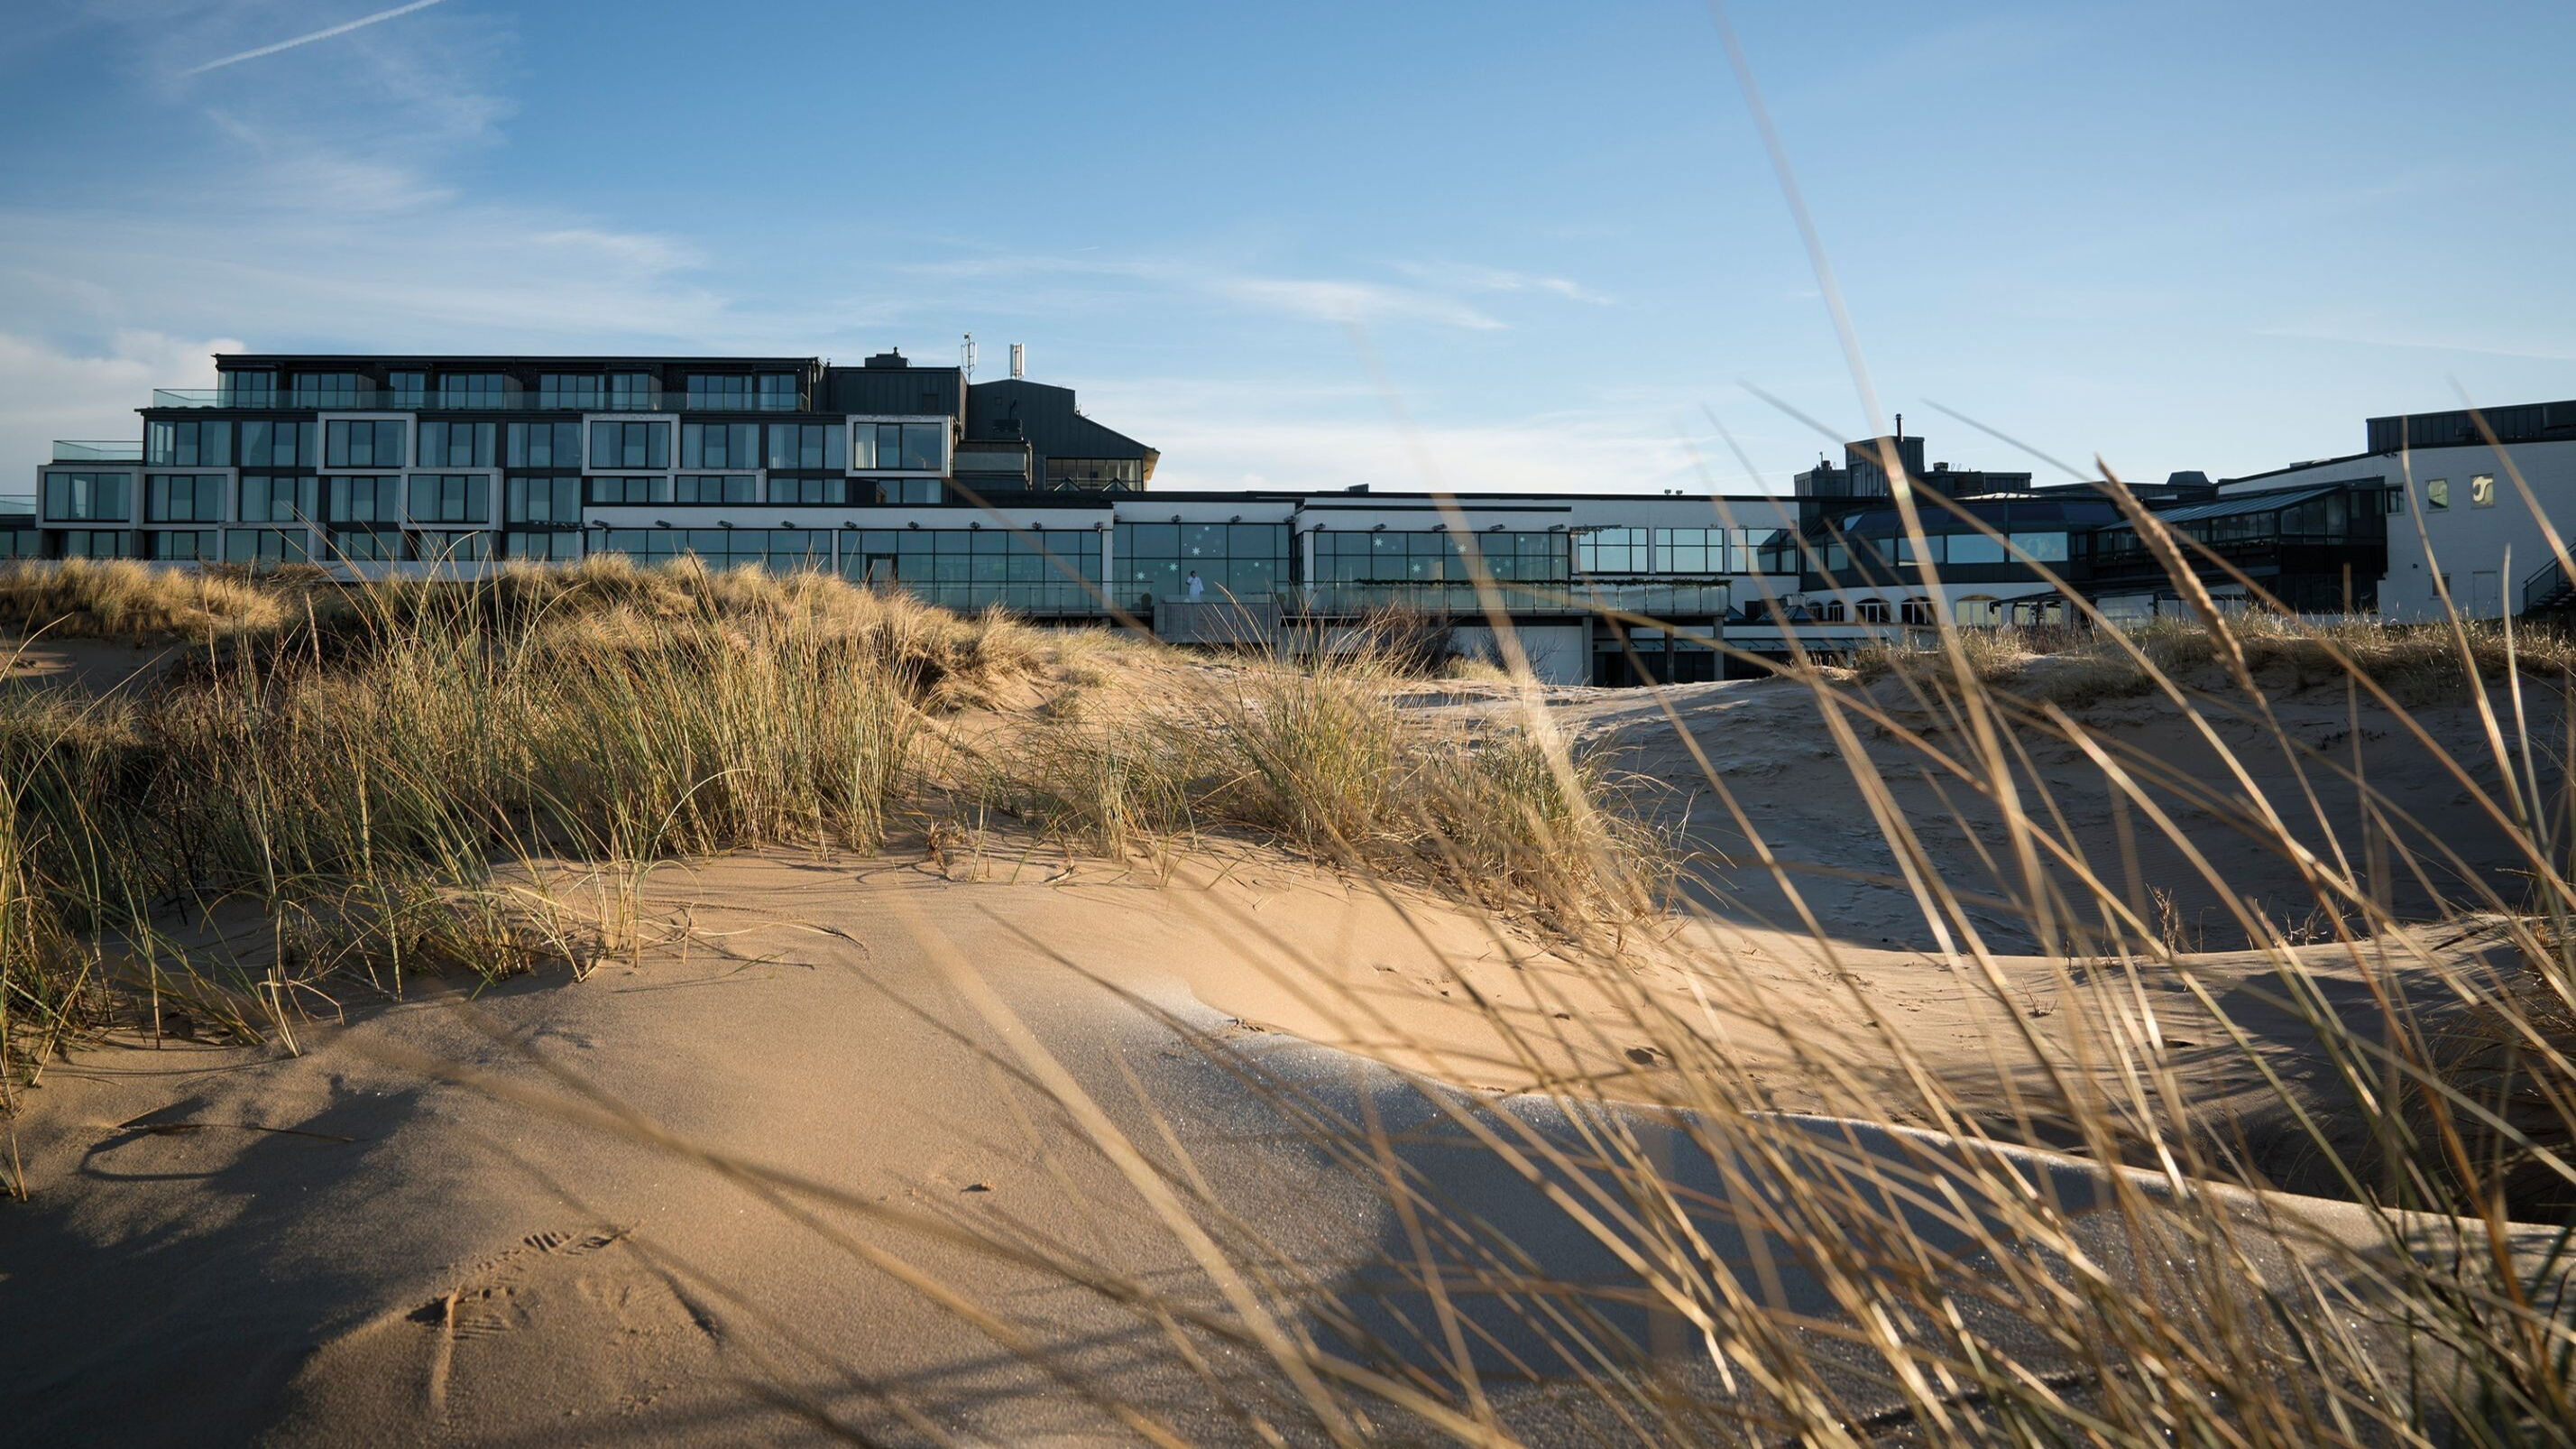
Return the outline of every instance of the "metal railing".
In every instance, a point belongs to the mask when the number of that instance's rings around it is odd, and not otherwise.
[[[520,391],[462,397],[372,389],[256,394],[228,389],[154,389],[153,409],[245,409],[250,410],[396,412],[671,412],[790,413],[810,411],[805,398],[784,399],[692,397],[684,392],[666,391],[643,397],[577,396]]]
[[[52,462],[141,462],[143,455],[143,444],[139,441],[101,440],[69,440],[57,439],[52,442]]]
[[[1731,587],[1723,582],[1624,583],[1496,581],[1503,606],[1517,614],[1592,614],[1606,611],[1655,617],[1721,614],[1730,607]],[[1293,596],[1301,611],[1310,614],[1354,614],[1385,607],[1408,607],[1441,614],[1472,615],[1485,608],[1474,585],[1463,582],[1406,581],[1402,582],[1322,582],[1299,586]]]
[[[2570,590],[2568,575],[2559,561],[2553,557],[2525,578],[2521,585],[2521,612],[2526,613],[2561,602]]]

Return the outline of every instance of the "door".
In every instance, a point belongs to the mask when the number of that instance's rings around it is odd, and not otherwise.
[[[2495,618],[2501,615],[2500,570],[2479,570],[2472,573],[2472,591],[2471,614],[2479,618]]]

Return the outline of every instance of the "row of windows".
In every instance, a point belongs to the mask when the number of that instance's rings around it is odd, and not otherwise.
[[[2028,562],[2053,565],[2069,559],[2070,534],[2059,532],[2010,533],[2002,540],[1979,534],[1928,535],[1919,549],[1910,537],[1847,541],[1837,538],[1807,541],[1802,549],[1793,538],[1763,550],[1784,566],[1764,571],[1799,572],[1801,563],[1808,570],[1836,574],[1857,565],[1864,567],[1923,563],[1956,568]]]
[[[1131,524],[1116,524],[1113,551],[1120,599],[1147,600],[1184,595],[1189,574],[1197,574],[1207,595],[1249,597],[1279,592],[1293,577],[1290,528],[1283,524]]]
[[[1469,582],[1473,579],[1460,535],[1442,531],[1324,532],[1315,535],[1314,574],[1318,582]],[[1496,531],[1471,534],[1473,547],[1491,577],[1502,582],[1562,582],[1568,578],[1567,534],[1525,531]]]
[[[60,520],[125,521],[131,517],[131,476],[123,473],[48,472],[43,475],[42,512],[48,518]]]
[[[396,419],[313,422],[251,420],[238,423],[241,465],[253,467],[317,467],[317,432],[327,428],[318,463],[330,467],[491,467],[499,455],[509,467],[582,467],[578,422],[475,422],[428,419],[418,423],[418,458],[405,458],[406,423]],[[684,423],[680,424],[680,468],[717,470],[843,471],[854,453],[860,470],[940,472],[947,466],[947,423]],[[228,420],[151,421],[147,426],[146,464],[175,467],[233,466],[236,423]],[[671,466],[671,424],[666,421],[601,421],[591,424],[591,467],[662,468]]]
[[[1670,573],[1744,574],[1759,571],[1754,528],[1703,527],[1675,528],[1615,527],[1594,530],[1576,537],[1576,570],[1587,575]]]
[[[396,521],[481,525],[490,523],[493,482],[489,474],[409,474],[407,496],[397,477],[243,474],[238,482],[238,520],[246,522],[294,522],[318,515],[330,521]],[[561,475],[508,477],[505,485],[510,521],[578,524],[585,498],[592,504],[748,505],[763,502],[759,475],[602,476]],[[815,506],[939,504],[943,488],[939,479],[770,478],[765,492],[768,503]],[[45,475],[44,514],[52,520],[129,522],[130,474],[54,472]],[[148,474],[144,484],[144,521],[156,523],[225,522],[225,476],[220,474]],[[408,496],[408,514],[396,510],[396,499]]]
[[[350,371],[290,373],[285,394],[287,406],[318,409],[415,408],[426,406],[432,395],[428,371],[399,369],[387,372],[381,390],[364,374]],[[540,408],[645,410],[659,405],[662,383],[653,373],[540,373],[535,390]],[[793,373],[689,374],[682,385],[692,408],[740,407],[746,410],[795,411],[802,403],[799,377]],[[502,408],[525,391],[504,373],[458,373],[439,373],[434,396],[441,408]],[[278,376],[268,369],[223,372],[219,395],[226,407],[270,407],[279,404]]]

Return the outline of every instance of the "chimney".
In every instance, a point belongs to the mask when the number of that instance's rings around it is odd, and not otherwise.
[[[1025,345],[1020,343],[1011,343],[1009,351],[1009,376],[1013,379],[1023,379],[1025,375]]]

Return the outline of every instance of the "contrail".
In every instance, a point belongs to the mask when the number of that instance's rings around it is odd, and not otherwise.
[[[218,59],[181,72],[184,77],[273,54],[317,41],[338,36],[376,23],[435,5],[442,0],[411,0],[411,2],[291,39]]]

